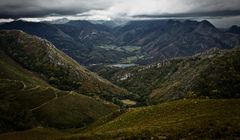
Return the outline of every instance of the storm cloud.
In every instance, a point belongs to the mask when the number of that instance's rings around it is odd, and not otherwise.
[[[103,19],[130,18],[134,18],[149,17],[153,18],[184,17],[218,17],[222,16],[226,17],[233,16],[240,16],[240,0],[1,0],[0,7],[0,18],[11,18],[15,19],[19,18],[40,20],[44,20],[45,18],[50,19],[62,18],[63,17],[73,19]]]

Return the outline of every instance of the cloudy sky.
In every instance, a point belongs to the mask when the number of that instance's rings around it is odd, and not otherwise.
[[[13,19],[22,19],[32,21],[52,20],[59,19],[64,17],[73,20],[85,19],[90,20],[102,20],[125,19],[133,19],[166,18],[184,18],[205,19],[209,19],[215,24],[219,26],[225,26],[225,24],[239,24],[240,20],[240,0],[1,0],[0,5],[0,21],[10,21]]]

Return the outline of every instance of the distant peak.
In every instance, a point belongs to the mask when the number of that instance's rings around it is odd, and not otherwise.
[[[230,28],[228,31],[228,32],[236,34],[240,34],[240,26],[234,25],[231,27]]]
[[[211,27],[215,28],[215,26],[208,21],[206,20],[204,20],[200,22],[200,26],[201,25],[205,27],[208,27],[206,26]]]

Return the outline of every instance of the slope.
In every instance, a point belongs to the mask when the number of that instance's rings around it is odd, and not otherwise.
[[[24,130],[39,126],[61,128],[76,128],[83,127],[101,117],[109,113],[118,108],[118,106],[100,99],[97,100],[84,95],[82,95],[73,91],[62,91],[51,86],[45,81],[48,73],[43,73],[50,71],[52,76],[56,76],[57,71],[54,70],[58,68],[58,66],[52,64],[55,62],[64,62],[65,66],[77,66],[74,70],[81,74],[87,78],[86,80],[97,80],[92,82],[98,83],[98,81],[102,82],[102,85],[108,85],[108,83],[94,74],[81,67],[69,58],[56,49],[49,43],[44,40],[28,35],[20,31],[1,31],[0,34],[0,95],[0,132],[3,132],[17,130]],[[43,50],[47,53],[51,53],[52,59],[55,58],[54,61],[45,58],[41,58],[36,55],[41,55],[38,51]],[[52,65],[53,70],[43,68],[43,65],[36,67],[41,60],[45,64]],[[44,70],[40,74],[39,70]],[[115,88],[115,86],[110,86],[110,88]],[[68,74],[72,71],[68,70]],[[95,78],[91,78],[91,76],[95,76]],[[81,79],[83,83],[85,79]]]
[[[107,118],[102,119],[98,121],[90,127],[81,133],[76,135],[59,138],[60,139],[74,140],[75,139],[157,139],[225,139],[234,139],[239,137],[240,117],[238,109],[240,106],[239,100],[182,100],[160,104],[159,105],[151,106],[140,108],[128,109],[125,113],[112,115]]]

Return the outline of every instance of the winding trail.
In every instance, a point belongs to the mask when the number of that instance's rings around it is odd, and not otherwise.
[[[55,97],[44,103],[34,108],[30,109],[30,111],[32,111],[36,110],[49,103],[52,101],[57,100],[59,98],[57,92],[58,91],[54,91],[54,93]],[[63,96],[60,97],[64,97],[67,96],[71,94],[71,93],[70,91],[67,95]],[[48,89],[48,88],[47,87],[47,89]]]
[[[23,90],[27,87],[26,84],[22,81],[18,80],[6,79],[0,79],[0,80],[4,80],[10,82],[17,82],[15,83],[19,82],[24,86],[19,90]]]

